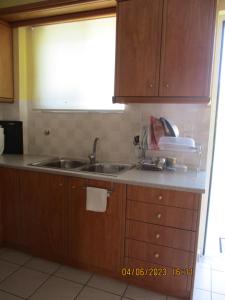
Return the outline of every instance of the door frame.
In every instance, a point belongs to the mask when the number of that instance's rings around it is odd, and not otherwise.
[[[207,181],[209,185],[207,199],[208,199],[207,203],[206,214],[205,227],[203,245],[203,254],[204,256],[206,251],[207,235],[209,223],[209,215],[211,199],[212,181],[213,171],[213,167],[215,155],[215,147],[217,128],[217,123],[219,103],[220,84],[222,61],[223,48],[225,39],[225,11],[219,11],[216,26],[215,48],[213,68],[212,85],[212,89],[211,93],[212,95],[211,107],[210,130],[208,146],[207,167],[207,172],[208,176]]]

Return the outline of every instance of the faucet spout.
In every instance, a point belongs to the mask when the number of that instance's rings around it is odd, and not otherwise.
[[[100,138],[96,137],[93,144],[93,150],[91,154],[89,155],[90,163],[90,164],[94,164],[96,161],[96,155],[97,143],[99,139]]]

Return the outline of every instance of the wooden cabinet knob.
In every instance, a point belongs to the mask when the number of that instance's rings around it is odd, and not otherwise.
[[[157,260],[160,256],[159,253],[155,253],[154,256]]]
[[[151,83],[148,84],[149,88],[153,88],[153,84]]]
[[[156,239],[159,239],[160,238],[160,234],[158,232],[155,236]]]
[[[169,84],[168,83],[164,86],[167,88],[169,88]]]
[[[59,187],[62,187],[63,185],[63,183],[59,183]]]
[[[158,219],[161,219],[162,218],[162,214],[160,213],[158,213],[157,216]]]
[[[76,189],[76,185],[75,187],[74,185],[70,188],[75,189]]]
[[[158,200],[162,200],[163,198],[162,194],[161,196],[160,194],[158,197]]]

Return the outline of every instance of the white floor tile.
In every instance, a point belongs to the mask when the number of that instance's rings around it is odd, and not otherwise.
[[[201,289],[211,291],[211,270],[207,268],[199,266],[197,266],[196,271],[195,281],[195,285],[194,285],[196,289]]]
[[[0,299],[3,300],[21,300],[22,298],[17,297],[4,292],[0,291]]]
[[[212,300],[225,300],[225,295],[220,294],[212,293]]]
[[[221,271],[225,272],[225,258],[223,257],[219,257],[221,256],[213,258],[212,263],[212,269],[215,270]]]
[[[164,295],[163,295],[149,291],[149,290],[144,289],[133,286],[128,286],[128,287],[124,296],[130,298],[130,299],[139,300],[166,300],[166,296]]]
[[[193,300],[211,300],[211,292],[199,289],[195,289],[194,291]]]
[[[22,252],[21,252],[14,250],[8,249],[1,254],[0,253],[0,258],[16,264],[21,265],[25,264],[31,257],[31,256]]]
[[[4,280],[4,279],[12,273],[16,271],[19,267],[18,265],[10,263],[6,261],[0,260],[0,281]]]
[[[114,295],[101,290],[96,289],[89,287],[85,287],[77,298],[77,300],[120,300],[121,298],[120,296]]]
[[[77,269],[65,266],[61,266],[57,272],[54,274],[57,276],[66,279],[76,282],[84,284],[88,281],[92,274],[92,273],[87,272]]]
[[[45,284],[40,287],[30,299],[35,300],[52,300],[50,299],[59,300],[73,300],[77,295],[82,288],[84,286],[67,280],[55,277],[51,277]]]
[[[29,268],[43,272],[49,274],[51,274],[56,271],[60,264],[49,261],[38,258],[33,258],[27,262],[24,266]]]
[[[3,282],[0,285],[0,289],[4,290],[4,291],[12,293],[12,294],[26,298],[30,296],[48,277],[48,275],[43,273],[24,268],[20,268],[20,269],[10,276]]]
[[[220,294],[224,294],[225,296],[225,272],[218,271],[214,271],[213,269],[212,274],[212,292],[213,292]]]
[[[121,295],[123,294],[127,286],[125,283],[111,278],[103,276],[100,276],[95,274],[88,283],[88,286],[94,287],[100,289],[116,294]]]
[[[5,250],[6,252],[6,248],[2,247],[0,249],[0,256]]]

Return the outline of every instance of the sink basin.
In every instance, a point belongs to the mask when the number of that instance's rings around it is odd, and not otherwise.
[[[79,167],[79,171],[89,172],[94,173],[99,173],[111,175],[116,175],[127,170],[131,169],[133,166],[128,164],[124,164],[100,163],[95,163],[97,164],[87,165],[80,168]]]
[[[63,158],[57,158],[53,160],[52,160],[37,162],[30,164],[33,166],[50,168],[63,169],[74,169],[80,167],[87,164],[86,163],[86,162],[78,160],[69,159]]]
[[[30,164],[31,166],[47,168],[59,169],[68,170],[73,170],[85,172],[96,173],[111,175],[117,175],[123,172],[132,168],[134,166],[127,164],[105,163],[86,164],[88,163],[86,162],[81,160],[77,160],[65,158],[54,158],[56,159],[52,159],[43,161],[35,162]]]

